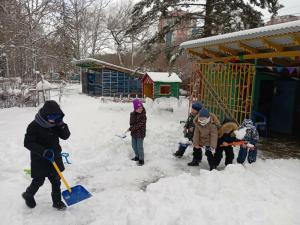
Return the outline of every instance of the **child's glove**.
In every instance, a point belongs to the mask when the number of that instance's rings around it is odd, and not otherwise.
[[[213,147],[209,146],[205,146],[205,150],[207,151],[211,151],[213,154],[215,151],[215,149]]]
[[[252,149],[255,147],[253,144],[248,143],[246,144],[247,148]]]
[[[42,155],[43,157],[44,158],[48,160],[51,161],[54,159],[54,153],[53,149],[46,149],[46,151],[45,149]]]
[[[66,124],[64,123],[62,118],[59,118],[55,120],[55,122],[56,126],[60,127]]]

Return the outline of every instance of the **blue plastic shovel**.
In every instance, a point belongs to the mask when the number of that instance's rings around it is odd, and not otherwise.
[[[54,154],[53,157],[48,159],[49,160],[50,160],[58,174],[62,180],[67,189],[68,190],[63,191],[62,194],[63,197],[68,206],[72,205],[91,197],[92,196],[83,186],[79,185],[77,185],[71,188],[65,179],[54,160]]]

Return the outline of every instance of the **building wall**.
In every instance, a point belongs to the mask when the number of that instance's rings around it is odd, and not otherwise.
[[[258,72],[255,79],[253,102],[254,111],[261,113],[267,117],[268,122],[268,126],[270,130],[280,133],[293,134],[300,133],[296,131],[300,130],[300,94],[299,96],[300,82],[293,79],[274,76],[267,74]]]
[[[130,95],[134,96],[136,95],[141,96],[142,94],[141,81],[136,77],[134,77],[126,73],[119,71],[108,69],[102,69],[98,71],[90,70],[85,74],[83,74],[83,81],[85,78],[86,83],[83,82],[83,90],[86,89],[86,93],[90,95],[103,96],[121,96],[119,95],[125,96]]]
[[[165,97],[174,97],[178,98],[179,96],[179,85],[181,84],[177,83],[169,83],[159,82],[155,82],[154,87],[154,98]],[[168,95],[162,95],[160,92],[160,86],[162,86],[163,85],[170,85],[171,87],[171,93]]]

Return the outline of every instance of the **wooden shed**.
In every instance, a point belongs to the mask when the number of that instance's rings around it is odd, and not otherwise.
[[[144,76],[142,80],[143,90],[143,95],[144,97],[148,97],[153,99],[161,97],[174,97],[178,98],[179,96],[179,87],[181,82],[182,82],[178,75],[174,73],[169,74],[168,72],[147,72]]]
[[[252,118],[257,125],[261,124],[269,131],[291,134],[300,133],[300,20],[295,21],[236,32],[204,38],[185,42],[180,45],[195,59],[194,69],[191,75],[190,88],[193,98],[203,101],[204,105],[211,111],[219,116],[221,120],[227,117],[231,117],[239,123],[245,118]]]
[[[127,96],[129,95],[133,97],[138,96],[142,96],[142,88],[141,81],[144,74],[124,67],[119,66],[95,59],[91,58],[88,58],[74,61],[75,65],[76,65],[82,68],[81,78],[82,82],[82,92],[90,95],[103,96]]]

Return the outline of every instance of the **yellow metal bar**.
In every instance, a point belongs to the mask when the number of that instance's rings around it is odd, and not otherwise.
[[[284,51],[283,50],[283,46],[276,44],[265,38],[261,38],[261,40],[263,43],[264,44],[269,48],[270,48],[278,52]]]
[[[65,185],[68,191],[71,193],[72,191],[70,187],[62,174],[57,165],[55,161],[52,162],[52,163],[55,169]]]
[[[218,53],[210,50],[206,48],[201,49],[203,50],[203,54],[204,54],[209,57],[220,57]]]
[[[229,55],[236,56],[238,55],[238,51],[231,49],[222,45],[219,45],[218,47],[220,51],[224,52],[224,53]]]

